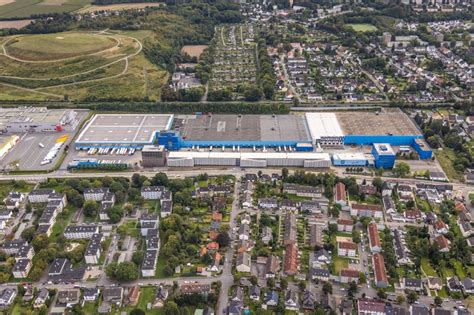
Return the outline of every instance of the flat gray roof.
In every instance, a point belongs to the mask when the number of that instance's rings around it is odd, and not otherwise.
[[[378,113],[374,112],[359,111],[341,112],[336,112],[336,115],[343,131],[345,135],[387,135],[389,134],[402,136],[417,135],[421,135],[422,133],[408,116],[399,109],[384,109]]]
[[[170,128],[173,119],[173,115],[169,114],[96,114],[81,132],[76,142],[83,143],[147,143],[153,141],[153,136],[156,131],[167,130]]]
[[[302,141],[310,141],[309,133],[304,116],[293,115],[203,115],[201,116],[186,116],[180,129],[181,136],[187,140],[202,141]]]

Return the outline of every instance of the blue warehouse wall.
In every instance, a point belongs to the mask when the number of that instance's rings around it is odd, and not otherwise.
[[[415,139],[419,138],[423,138],[423,136],[391,136],[387,135],[377,136],[367,136],[349,135],[344,136],[344,145],[371,145],[374,143],[387,143],[394,146],[407,145],[412,145]]]

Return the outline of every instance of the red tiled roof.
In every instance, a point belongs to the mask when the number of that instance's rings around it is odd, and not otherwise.
[[[446,224],[443,222],[445,221],[439,220],[435,222],[434,225],[436,229],[436,230],[440,230],[446,228]]]
[[[346,189],[344,183],[340,182],[335,185],[335,193],[336,201],[340,200],[344,200],[344,202],[347,198]]]
[[[288,244],[285,248],[284,267],[284,272],[287,274],[292,275],[297,273],[298,263],[297,257],[298,255],[298,251],[296,245],[297,244],[292,243]]]
[[[370,244],[371,248],[372,247],[376,246],[380,248],[381,246],[381,244],[376,224],[372,222],[368,226],[368,232]]]
[[[356,250],[357,248],[357,244],[356,244],[352,242],[338,242],[338,248],[346,249],[351,250]]]
[[[344,225],[353,225],[353,221],[352,220],[344,219],[338,219],[337,222],[337,224]]]
[[[352,204],[351,205],[352,209],[359,210],[365,210],[378,211],[382,211],[382,210],[381,206],[377,205],[361,204],[354,203]]]
[[[441,250],[442,249],[449,248],[449,243],[447,239],[442,235],[440,235],[436,237],[435,240]]]
[[[384,261],[384,257],[379,253],[375,253],[373,256],[373,263],[375,272],[375,276],[376,282],[384,282],[388,283],[388,280],[385,267]]]
[[[358,278],[360,272],[358,270],[352,269],[341,269],[340,274],[340,276],[354,278]]]

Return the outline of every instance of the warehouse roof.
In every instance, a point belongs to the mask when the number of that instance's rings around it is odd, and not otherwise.
[[[304,117],[297,115],[204,115],[196,116],[192,115],[183,117],[183,123],[179,130],[183,139],[191,141],[269,141],[273,142],[284,141],[308,141],[310,140]]]
[[[289,159],[293,158],[297,159],[316,160],[330,160],[329,153],[301,152],[293,152],[289,153],[283,152],[229,152],[207,151],[203,152],[195,151],[170,151],[168,157],[169,159],[184,158],[214,158],[257,159]]]
[[[96,114],[81,132],[76,142],[83,143],[150,143],[153,139],[154,135],[157,131],[170,130],[174,115],[170,114]]]
[[[335,113],[326,113],[322,112],[320,113],[306,113],[305,115],[310,132],[311,136],[313,140],[318,139],[325,137],[343,137],[344,135],[343,131],[340,125],[337,117]]]

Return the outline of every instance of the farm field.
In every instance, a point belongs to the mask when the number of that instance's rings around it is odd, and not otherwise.
[[[20,29],[30,24],[33,21],[30,19],[24,19],[20,20],[2,21],[0,21],[0,29],[7,29],[9,28]]]
[[[163,6],[166,4],[162,3],[125,3],[121,4],[101,5],[93,5],[87,6],[76,11],[75,13],[91,13],[101,11],[118,11],[134,9],[141,9],[149,7],[156,7]]]
[[[126,98],[158,100],[160,89],[168,77],[168,73],[148,61],[143,54],[141,41],[151,34],[147,30],[138,32],[116,33],[69,32],[41,35],[27,35],[6,37],[1,40],[3,54],[0,54],[0,67],[3,71],[0,75],[0,100],[7,100],[18,99],[25,100],[58,100],[66,98],[70,100],[92,100]]]
[[[377,29],[376,25],[375,27],[374,25],[361,23],[362,24],[345,24],[349,27],[351,27],[354,31],[359,32],[367,32],[376,31]]]
[[[26,18],[33,15],[53,13],[62,13],[75,11],[91,3],[91,0],[9,0],[0,2],[0,18]]]
[[[186,53],[190,56],[193,57],[199,58],[202,53],[208,46],[209,45],[186,45],[182,47],[181,52]]]

